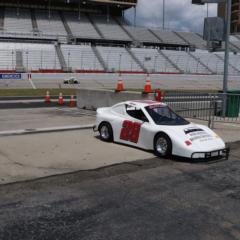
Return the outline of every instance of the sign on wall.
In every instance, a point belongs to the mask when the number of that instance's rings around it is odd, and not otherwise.
[[[0,79],[5,80],[10,80],[10,79],[14,80],[18,80],[22,79],[22,74],[11,74],[13,73],[9,74],[5,73],[4,74],[0,74]]]

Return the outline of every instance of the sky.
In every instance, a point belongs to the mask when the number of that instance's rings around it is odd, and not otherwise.
[[[203,25],[204,19],[207,15],[207,5],[192,5],[190,0],[165,0],[165,28],[173,30],[203,32]],[[163,0],[138,0],[137,13],[137,25],[143,26],[152,27],[162,28],[163,8],[162,9]],[[209,4],[209,16],[217,16],[217,4]],[[133,9],[131,9],[125,12],[125,17],[132,23],[134,18],[134,13]]]

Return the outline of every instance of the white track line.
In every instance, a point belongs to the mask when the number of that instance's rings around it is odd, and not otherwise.
[[[37,89],[31,78],[28,78],[29,81],[33,89]]]

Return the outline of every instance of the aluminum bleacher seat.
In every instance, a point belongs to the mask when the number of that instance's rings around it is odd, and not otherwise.
[[[131,39],[111,16],[110,15],[108,19],[106,16],[100,15],[90,15],[91,18],[94,22],[106,40],[107,39],[114,40],[130,41],[133,39]]]
[[[53,35],[66,36],[67,34],[58,12],[56,11],[51,11],[49,16],[49,12],[46,10],[36,10],[35,13],[39,31],[44,34],[51,35]]]
[[[53,44],[42,44],[20,43],[0,43],[0,52],[1,56],[3,51],[8,51],[8,57],[5,61],[10,65],[12,66],[12,62],[14,63],[14,67],[15,69],[16,55],[16,51],[20,51],[22,52],[23,60],[23,65],[27,70],[52,69],[61,69],[60,64],[58,58],[56,54],[55,48]],[[13,52],[13,57],[12,55]]]
[[[207,74],[210,72],[205,67],[201,65],[199,61],[198,61],[192,57],[186,52],[182,51],[164,50],[162,50],[169,58],[172,62],[176,64],[183,72],[188,73],[194,73],[192,74],[200,73]]]
[[[149,49],[135,48],[130,49],[148,71],[151,72],[178,72],[178,70],[165,58],[155,49]]]
[[[69,12],[64,12],[64,15],[67,22],[74,36],[76,36],[80,38],[89,39],[101,39],[101,38],[98,33],[95,29],[92,24],[84,13],[81,13],[80,18],[76,12],[71,12],[67,11]]]
[[[22,33],[20,34],[27,33],[31,33],[32,31],[32,25],[30,11],[29,9],[19,9],[19,11],[13,8],[6,8],[5,11],[4,26],[4,30],[7,32],[12,32],[17,34]]]
[[[192,45],[199,49],[206,49],[207,45],[205,40],[203,40],[203,38],[197,34],[192,32],[177,32],[179,35]]]
[[[56,53],[55,48],[53,44],[27,44],[22,46],[23,52],[23,65],[24,65],[26,69],[36,70],[43,69],[61,69],[61,68],[58,57]]]
[[[240,38],[236,35],[230,35],[230,40],[229,38],[230,42],[230,50],[233,52],[240,52]],[[225,45],[224,46],[224,42],[222,45],[223,45],[223,49]]]
[[[235,54],[231,53],[229,55],[229,74],[235,75],[239,75],[240,67],[240,56],[239,54]],[[223,59],[222,62],[222,74],[224,71],[224,54],[223,52],[221,53],[217,53],[213,55],[217,55],[219,56]],[[236,69],[232,68],[235,67]]]
[[[125,25],[124,27],[136,41],[152,43],[160,43],[161,41],[150,32],[147,28],[139,27],[134,27]]]
[[[2,42],[0,44],[0,70],[14,70],[16,66],[16,53],[11,46],[13,44]]]
[[[169,44],[173,44],[186,45],[187,43],[173,32],[174,31],[167,31],[152,29],[153,32],[165,43]]]
[[[63,44],[65,45],[61,45],[61,49],[66,62],[68,67],[70,67],[74,70],[103,70],[103,68],[99,62],[92,49],[90,46],[82,45],[67,45]]]
[[[201,60],[200,61],[205,63],[213,72],[218,74],[222,74],[224,69],[224,64],[222,60],[220,59],[214,54],[206,52],[195,52],[191,53],[197,58]]]
[[[127,51],[125,48],[117,47],[97,47],[98,50],[105,62],[109,71],[132,71],[141,72],[142,70],[141,68],[135,61]]]

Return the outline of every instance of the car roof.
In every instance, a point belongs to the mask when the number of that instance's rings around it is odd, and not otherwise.
[[[126,101],[125,104],[133,105],[134,106],[145,107],[154,105],[163,106],[168,106],[164,103],[163,103],[151,100],[132,100],[130,101]]]

